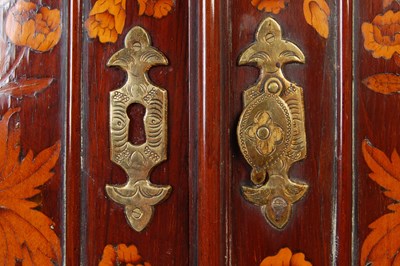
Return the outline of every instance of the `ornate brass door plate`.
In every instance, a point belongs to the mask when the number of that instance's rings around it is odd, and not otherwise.
[[[293,43],[282,39],[281,27],[273,18],[266,18],[260,25],[256,33],[256,41],[241,54],[239,61],[239,65],[252,64],[260,68],[260,76],[256,84],[244,91],[244,109],[241,115],[237,129],[237,133],[240,149],[247,162],[252,166],[251,179],[254,185],[250,186],[242,186],[242,191],[245,199],[260,207],[265,217],[274,227],[281,229],[287,224],[290,217],[293,203],[301,199],[308,189],[308,185],[289,180],[288,171],[292,164],[306,157],[306,140],[303,95],[302,88],[287,80],[283,75],[281,67],[285,64],[294,62],[305,63],[305,58],[301,50]]]
[[[161,186],[152,184],[149,180],[151,170],[167,158],[167,91],[152,84],[147,75],[148,70],[154,65],[167,65],[168,61],[162,53],[151,45],[150,35],[142,28],[137,26],[130,30],[125,39],[125,47],[113,55],[108,61],[107,66],[119,66],[128,73],[127,81],[123,87],[110,92],[110,124],[111,160],[122,167],[125,171],[129,178],[125,185],[107,185],[106,190],[109,197],[116,202],[125,206],[125,213],[128,222],[133,229],[140,232],[148,225],[153,215],[155,205],[166,199],[171,191],[171,186]],[[134,145],[128,141],[129,119],[126,108],[133,103],[139,103],[147,109],[144,118],[146,142],[140,145]]]

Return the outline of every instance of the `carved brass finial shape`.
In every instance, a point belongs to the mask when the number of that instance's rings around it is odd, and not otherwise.
[[[244,91],[244,108],[237,129],[238,140],[241,152],[252,168],[251,176],[252,186],[242,186],[242,191],[246,200],[260,207],[264,216],[275,228],[282,229],[287,224],[291,214],[293,204],[302,198],[308,189],[308,185],[289,180],[288,171],[292,164],[306,157],[306,141],[304,108],[302,88],[287,80],[284,76],[281,69],[284,64],[296,62],[305,63],[305,58],[301,50],[293,43],[282,39],[281,27],[273,18],[266,18],[260,25],[256,33],[256,41],[240,55],[239,65],[253,64],[260,68],[260,76],[256,84]]]
[[[149,180],[151,170],[167,158],[167,91],[152,84],[148,77],[147,72],[152,66],[169,64],[167,58],[158,50],[151,46],[151,38],[144,28],[137,26],[130,30],[125,39],[125,47],[113,55],[108,61],[107,66],[118,66],[127,72],[127,80],[124,86],[116,90],[110,92],[110,128],[111,150],[111,160],[123,168],[129,178],[125,185],[107,185],[106,190],[109,197],[116,202],[125,206],[125,213],[128,222],[133,229],[140,232],[148,225],[153,215],[155,205],[167,198],[171,190],[171,186],[161,186],[152,184]],[[134,145],[128,140],[129,126],[130,120],[127,113],[127,107],[134,103],[142,104],[146,110],[144,121],[146,137],[146,142],[140,145]]]

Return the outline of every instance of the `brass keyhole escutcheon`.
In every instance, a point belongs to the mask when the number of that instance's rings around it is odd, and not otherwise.
[[[111,199],[120,204],[124,205],[127,221],[133,229],[140,232],[148,225],[153,215],[155,205],[166,199],[171,191],[171,186],[154,185],[150,181],[151,170],[167,158],[167,110],[168,106],[167,91],[151,83],[147,73],[152,66],[159,65],[167,65],[168,61],[162,53],[151,45],[150,37],[146,30],[138,26],[131,29],[125,39],[125,47],[113,55],[108,62],[107,66],[118,66],[127,72],[128,77],[126,83],[120,88],[110,92],[110,126],[111,160],[123,168],[128,176],[128,182],[123,185],[106,185],[106,192]],[[134,105],[144,106],[145,112],[143,119],[145,138],[139,139],[139,143],[133,143],[129,141],[129,135],[130,121],[128,111]]]
[[[256,33],[256,41],[241,54],[239,60],[239,65],[255,65],[261,69],[259,78],[257,83],[244,91],[244,109],[241,115],[237,129],[238,143],[243,156],[252,167],[251,178],[253,186],[242,186],[242,191],[246,200],[260,207],[264,216],[275,228],[282,229],[288,223],[292,210],[293,204],[302,198],[308,189],[308,185],[290,180],[288,172],[292,164],[306,157],[306,139],[303,94],[303,89],[285,78],[281,68],[286,63],[305,63],[305,58],[301,50],[293,43],[282,39],[281,27],[273,18],[266,18],[260,25]]]

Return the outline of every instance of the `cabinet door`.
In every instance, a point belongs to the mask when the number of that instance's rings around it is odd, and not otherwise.
[[[2,216],[0,239],[0,264],[12,265],[105,265],[125,263],[131,265],[188,265],[190,248],[195,242],[189,234],[189,215],[190,197],[189,146],[189,132],[188,43],[188,3],[184,1],[101,1],[12,1],[1,1],[2,22],[0,43],[1,69],[1,109],[0,172]],[[112,162],[110,124],[110,93],[123,86],[131,77],[121,65],[121,60],[133,67],[141,66],[142,76],[148,86],[144,89],[150,98],[141,102],[136,98],[123,111],[130,120],[127,139],[132,146],[144,148],[129,155],[137,162],[137,157],[146,156],[159,163],[142,181],[143,187],[134,187],[124,195],[128,201],[139,195],[152,202],[140,209],[113,202],[106,191],[106,185],[122,185],[128,181],[128,175],[119,164]],[[154,210],[150,224],[144,231],[129,224],[125,213],[127,209],[131,216],[144,217]],[[139,38],[142,52],[140,57],[131,53],[114,61],[114,67],[106,66],[111,56],[123,48],[137,49],[135,38]],[[161,187],[169,189],[169,185],[173,190],[163,203],[153,207]],[[130,41],[123,41],[134,26],[139,26],[149,36],[139,33]],[[133,82],[131,90],[133,95],[143,92],[142,84]],[[142,143],[150,143],[146,150]],[[149,68],[157,64],[162,66]]]
[[[38,2],[10,1],[1,1],[0,6],[0,111],[1,115],[0,126],[0,187],[1,193],[0,260],[2,265],[14,265],[23,263],[25,265],[60,265],[67,260],[65,251],[67,218],[65,213],[71,210],[64,200],[68,197],[65,188],[73,183],[67,178],[65,169],[70,166],[66,160],[72,153],[66,148],[69,140],[66,133],[70,128],[66,122],[70,117],[65,99],[69,97],[70,92],[65,74],[68,68],[67,45],[62,33],[66,21],[61,7],[62,1],[52,1],[45,6]]]
[[[264,76],[250,58],[244,66],[238,66],[237,59],[251,43],[264,44],[262,38],[267,38],[276,32],[272,29],[256,40],[255,33],[261,22],[272,14],[256,10],[263,7],[261,2],[256,7],[244,1],[236,1],[231,4],[232,12],[238,18],[231,21],[232,37],[231,61],[236,63],[230,66],[231,79],[228,87],[232,98],[227,119],[235,128],[239,117],[244,108],[243,91],[255,85],[261,94],[274,95],[284,100],[288,107],[288,115],[293,119],[283,118],[281,113],[275,111],[281,102],[264,101],[254,106],[254,110],[261,108],[254,117],[250,117],[245,126],[250,125],[251,129],[243,129],[241,139],[250,139],[255,143],[257,155],[267,154],[268,160],[277,160],[267,167],[268,178],[258,185],[250,180],[252,168],[238,148],[235,131],[233,131],[234,139],[229,147],[231,151],[227,160],[232,166],[226,173],[232,181],[229,194],[232,206],[229,224],[232,236],[231,257],[232,264],[243,265],[249,264],[258,265],[265,257],[274,255],[284,248],[288,252],[305,254],[307,261],[312,261],[313,265],[329,265],[336,251],[333,245],[337,234],[335,221],[337,213],[338,164],[335,138],[338,130],[337,109],[335,102],[339,82],[335,66],[338,62],[338,56],[335,52],[335,42],[337,31],[334,26],[333,17],[336,12],[334,2],[327,3],[333,15],[326,23],[323,19],[326,11],[321,9],[318,23],[322,26],[314,28],[308,24],[302,10],[307,12],[308,6],[303,7],[302,1],[288,3],[286,8],[272,7],[272,11],[279,12],[272,17],[281,26],[282,42],[275,40],[276,46],[257,48],[251,56],[257,56],[261,49],[266,49],[273,59],[265,58],[262,64],[273,64],[274,68],[261,65],[261,71],[277,71]],[[275,82],[283,87],[281,93],[269,92],[268,84]],[[266,138],[260,134],[265,127],[273,134]],[[288,180],[275,182],[284,178],[285,171],[278,168],[288,168]],[[250,195],[261,193],[262,199],[258,199],[258,194],[246,201],[243,196]],[[267,115],[272,119],[264,123],[260,118],[260,111],[262,116]],[[291,46],[285,46],[286,42],[291,42],[298,47],[298,52]],[[246,114],[251,112],[253,102],[246,107]],[[292,87],[301,92],[289,93]],[[284,59],[285,55],[296,57],[292,59]],[[288,215],[288,223],[284,224],[285,215]],[[290,138],[291,143],[281,151]],[[256,135],[252,137],[251,132],[246,130],[256,131]],[[250,188],[254,190],[245,193],[245,188]],[[282,130],[284,137],[279,134],[277,129]],[[271,208],[272,217],[266,215]],[[307,156],[301,156],[303,148]],[[306,59],[302,60],[299,50]],[[290,124],[285,128],[283,121]],[[280,38],[277,32],[273,38]],[[278,74],[281,67],[283,75]],[[251,101],[258,101],[259,96]],[[298,153],[291,158],[291,153]],[[304,107],[304,118],[301,114]],[[285,60],[290,61],[284,65]]]
[[[175,4],[171,1],[89,1],[82,1],[84,22],[82,45],[81,86],[82,126],[82,168],[81,221],[84,225],[81,229],[82,264],[94,265],[112,260],[111,256],[116,256],[117,261],[124,262],[130,255],[133,261],[137,251],[144,261],[134,261],[129,263],[160,265],[167,262],[173,265],[189,265],[189,186],[190,182],[189,165],[190,160],[189,151],[189,91],[187,83],[188,77],[188,2],[182,1]],[[155,201],[162,201],[159,205],[154,205]],[[154,168],[148,169],[150,162]],[[145,222],[149,225],[135,223]],[[147,171],[142,177],[142,171]]]
[[[374,1],[364,2],[356,1],[356,7],[366,6],[370,8],[359,8],[354,21],[354,36],[356,36],[354,44],[354,99],[354,170],[353,185],[356,192],[354,210],[354,244],[357,248],[354,254],[354,262],[363,265],[397,265],[399,260],[398,256],[399,246],[397,227],[400,221],[398,214],[398,154],[399,144],[397,135],[399,128],[399,119],[397,115],[399,109],[398,98],[399,85],[398,80],[398,70],[397,27],[399,12],[399,3],[395,1]]]
[[[64,1],[1,0],[0,62],[0,264],[9,265],[351,265],[398,265],[399,211],[397,134],[399,130],[397,113],[400,82],[397,70],[399,64],[398,24],[400,17],[399,1],[381,0],[354,1],[314,0],[242,0],[220,1],[196,0],[97,0]]]
[[[198,59],[202,68],[198,71],[200,86],[199,129],[209,134],[200,135],[200,169],[207,169],[198,176],[212,189],[199,193],[206,199],[212,194],[214,198],[210,204],[198,209],[200,217],[210,216],[216,219],[199,221],[199,227],[212,228],[217,220],[218,226],[211,239],[205,230],[199,230],[199,245],[208,252],[199,252],[199,264],[204,266],[210,259],[207,254],[212,254],[212,264],[238,265],[280,263],[302,257],[314,265],[396,265],[398,249],[396,227],[398,223],[396,190],[397,170],[396,134],[397,130],[396,99],[398,90],[397,59],[397,19],[399,7],[397,1],[371,1],[365,4],[358,1],[298,1],[234,1],[215,5],[202,1],[199,5],[201,25],[199,34],[200,52]],[[250,180],[251,168],[237,138],[237,126],[243,121],[241,114],[244,108],[243,91],[260,82],[266,74],[256,68],[241,66],[240,56],[256,39],[256,31],[263,20],[270,16],[281,25],[283,38],[296,44],[304,53],[305,63],[301,65],[287,65],[282,69],[286,78],[304,88],[305,129],[307,144],[307,158],[294,164],[288,174],[294,181],[307,183],[308,190],[304,197],[294,205],[289,221],[284,228],[278,230],[265,219],[260,207],[245,201],[241,187],[252,185]],[[225,242],[223,248],[215,251],[213,243]],[[221,104],[217,105],[207,96],[211,93]],[[219,157],[220,168],[209,166]],[[219,217],[215,210],[219,210],[223,215]],[[209,176],[221,176],[214,180]],[[259,62],[255,58],[253,67]]]
[[[200,104],[201,121],[200,130],[207,131],[211,126],[220,128],[212,134],[212,139],[218,138],[219,151],[209,138],[199,139],[207,149],[201,153],[206,159],[210,152],[220,159],[221,166],[217,172],[213,167],[202,177],[213,187],[218,186],[213,207],[199,209],[201,218],[218,208],[225,214],[217,219],[222,238],[214,234],[209,238],[206,231],[199,230],[199,242],[206,247],[214,247],[210,244],[225,241],[225,249],[203,253],[199,252],[199,265],[206,265],[210,253],[219,255],[211,257],[212,265],[262,265],[280,265],[292,258],[310,262],[314,265],[350,265],[350,232],[347,227],[351,228],[351,167],[351,142],[351,126],[344,116],[344,112],[351,112],[351,92],[343,89],[351,83],[340,74],[351,70],[350,50],[340,51],[351,48],[351,39],[342,40],[342,22],[345,11],[334,1],[226,1],[215,6],[202,0],[200,4],[200,18],[205,15],[205,27],[201,29],[201,49],[204,54],[199,60],[204,64],[206,78],[200,79],[205,88],[199,91],[207,105]],[[251,181],[252,172],[263,171],[268,173],[264,181]],[[210,227],[214,220],[199,221],[201,225]],[[210,92],[218,98],[219,104],[214,106],[214,98],[209,97]],[[220,121],[209,119],[220,113]],[[268,159],[257,163],[259,157]],[[269,132],[262,136],[262,130]],[[279,89],[272,88],[274,83]],[[287,173],[279,168],[286,168]],[[297,154],[290,158],[292,152]]]

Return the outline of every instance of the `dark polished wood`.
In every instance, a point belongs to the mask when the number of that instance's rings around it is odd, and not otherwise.
[[[66,114],[65,128],[66,132],[65,142],[66,170],[65,174],[66,178],[66,225],[65,229],[66,239],[66,250],[64,250],[66,259],[66,265],[79,265],[81,257],[81,231],[83,224],[81,218],[85,211],[81,207],[82,190],[81,185],[82,180],[81,176],[81,149],[76,149],[81,146],[81,96],[82,90],[81,86],[82,60],[82,24],[75,23],[82,17],[81,0],[77,1],[71,1],[64,4],[64,8],[69,9],[64,12],[66,18],[64,20],[68,26],[68,30],[65,34],[68,41],[65,45],[68,51],[67,72],[68,74],[65,80],[67,90],[66,93],[66,104],[65,108]]]
[[[362,245],[367,236],[372,230],[367,227],[375,220],[391,211],[387,209],[388,205],[395,202],[384,195],[384,189],[368,177],[371,172],[364,159],[361,147],[363,140],[368,139],[372,145],[382,151],[390,158],[393,150],[400,150],[400,142],[398,136],[400,130],[399,115],[400,108],[399,103],[400,98],[399,94],[385,95],[372,91],[362,84],[362,81],[369,76],[380,73],[398,73],[399,67],[395,63],[393,59],[389,60],[381,58],[374,58],[371,53],[364,48],[364,40],[361,30],[361,25],[365,22],[370,23],[377,15],[381,15],[389,10],[400,11],[399,5],[396,2],[384,9],[381,1],[375,1],[371,0],[366,2],[356,1],[356,7],[359,15],[355,17],[355,25],[354,36],[357,36],[355,44],[355,60],[354,64],[355,78],[355,112],[354,121],[355,137],[354,141],[355,153],[355,184],[356,192],[355,219],[356,224],[355,237],[355,243],[356,251],[355,264],[359,264]]]
[[[395,73],[399,70],[394,60],[376,59],[365,47],[360,25],[389,10],[400,10],[396,1],[384,9],[381,1],[327,1],[331,9],[329,39],[324,39],[304,20],[303,1],[290,1],[279,14],[268,14],[253,7],[250,0],[211,1],[207,0],[177,0],[173,10],[166,18],[158,19],[138,15],[137,0],[127,1],[127,16],[123,32],[115,44],[101,44],[98,39],[90,39],[82,23],[88,16],[95,0],[64,1],[54,0],[45,3],[62,11],[63,34],[60,43],[48,53],[30,52],[28,60],[23,60],[12,80],[50,77],[55,79],[46,90],[32,97],[9,98],[0,94],[1,115],[10,107],[20,106],[22,158],[31,148],[35,155],[61,139],[62,147],[59,161],[54,169],[55,175],[42,188],[40,210],[55,222],[55,232],[61,238],[64,265],[98,265],[105,245],[134,244],[142,257],[152,265],[259,265],[265,257],[275,255],[281,248],[288,247],[295,253],[302,252],[313,265],[359,265],[361,245],[371,230],[368,225],[388,212],[387,206],[393,201],[384,196],[383,189],[368,177],[370,171],[362,155],[361,144],[365,138],[389,156],[394,149],[399,149],[399,94],[385,95],[370,91],[361,81],[376,73]],[[240,187],[250,183],[251,168],[241,154],[237,141],[236,129],[243,106],[242,95],[244,90],[256,82],[259,74],[256,67],[238,65],[238,57],[254,40],[258,24],[270,15],[282,26],[283,37],[299,46],[306,56],[306,63],[286,65],[283,70],[286,78],[304,89],[308,157],[292,166],[290,175],[294,180],[307,183],[310,189],[304,198],[295,204],[289,223],[283,230],[276,230],[264,219],[259,208],[247,202],[241,194]],[[123,207],[109,199],[105,191],[105,184],[123,184],[128,179],[124,171],[110,160],[109,113],[109,92],[125,84],[126,74],[122,69],[106,67],[109,57],[124,46],[124,36],[135,25],[143,26],[150,34],[154,45],[167,56],[170,65],[156,67],[150,70],[151,81],[168,90],[168,159],[153,170],[151,180],[154,184],[171,185],[173,189],[169,199],[155,207],[155,214],[148,228],[142,233],[135,232],[127,223]],[[131,142],[140,143],[145,139],[140,121],[145,112],[139,108],[131,108],[132,128],[139,126],[139,131],[130,134]]]
[[[353,251],[352,234],[353,229],[352,218],[354,214],[352,210],[353,191],[353,163],[352,144],[353,130],[352,126],[353,119],[352,110],[353,85],[352,80],[353,58],[352,39],[353,41],[353,20],[352,16],[353,8],[352,1],[337,1],[337,8],[335,13],[338,19],[336,27],[337,51],[336,50],[338,66],[336,80],[337,88],[336,109],[337,114],[336,127],[337,136],[336,153],[337,162],[336,169],[336,184],[337,188],[335,196],[335,200],[337,203],[337,214],[335,223],[337,227],[336,240],[336,261],[337,265],[352,265],[352,260],[355,255]]]
[[[230,123],[229,131],[222,132],[229,141],[230,171],[229,177],[231,204],[229,209],[231,222],[231,265],[257,265],[267,256],[275,255],[281,248],[288,247],[294,252],[303,252],[308,260],[315,265],[329,265],[332,260],[332,232],[336,234],[333,224],[336,203],[332,193],[335,193],[336,181],[335,118],[337,111],[335,105],[336,90],[335,45],[335,27],[331,26],[330,37],[326,40],[322,38],[305,22],[302,12],[302,1],[291,1],[288,6],[277,15],[271,15],[258,11],[246,1],[237,0],[230,3],[230,31],[229,60],[223,63],[230,73],[229,89],[224,95],[225,101],[230,101],[230,111],[223,114]],[[242,96],[243,90],[255,83],[258,77],[258,68],[237,65],[238,55],[254,41],[256,29],[261,21],[268,16],[275,18],[282,27],[283,38],[295,43],[305,53],[306,61],[305,65],[293,64],[284,67],[284,73],[287,79],[296,83],[304,89],[304,97],[308,154],[306,159],[294,164],[289,174],[292,178],[309,184],[309,190],[304,198],[294,205],[292,216],[287,226],[282,230],[276,230],[264,219],[259,208],[245,201],[240,191],[241,185],[250,183],[250,167],[240,153],[237,142],[236,127],[243,107]],[[333,1],[328,1],[330,6],[334,6]]]
[[[67,203],[63,200],[66,196],[64,183],[69,181],[64,170],[66,166],[66,136],[65,129],[66,113],[65,109],[67,105],[66,96],[67,89],[66,82],[67,76],[65,73],[68,63],[68,58],[66,55],[68,51],[68,45],[65,39],[61,38],[60,42],[51,50],[43,53],[30,50],[22,60],[20,65],[15,69],[15,74],[11,76],[10,82],[18,82],[25,79],[34,79],[51,78],[53,79],[49,86],[42,91],[36,94],[27,94],[19,98],[11,97],[0,92],[0,108],[2,116],[9,108],[16,107],[20,107],[21,109],[18,115],[14,115],[14,118],[19,121],[21,132],[20,140],[21,146],[21,152],[20,159],[25,158],[30,150],[36,156],[45,149],[53,145],[60,140],[61,142],[61,152],[58,161],[52,171],[55,174],[44,185],[39,187],[41,193],[31,200],[39,202],[38,210],[51,219],[54,223],[54,231],[61,242],[61,250],[65,259],[65,247],[67,239],[66,230],[66,216],[63,214]],[[62,1],[55,0],[48,3],[51,9],[58,9],[62,10],[63,5]],[[16,46],[15,55],[19,54],[23,48]],[[3,35],[4,40],[8,41],[7,36]],[[14,4],[10,2],[10,7]],[[77,178],[79,181],[79,174]]]
[[[105,246],[109,244],[116,245],[122,243],[129,245],[134,244],[142,257],[153,265],[189,265],[189,218],[188,214],[189,202],[189,163],[188,148],[191,141],[188,134],[189,111],[188,64],[188,9],[186,1],[177,1],[175,8],[169,15],[161,19],[156,19],[144,16],[138,17],[138,6],[136,1],[127,1],[127,15],[124,31],[115,44],[102,44],[96,39],[89,39],[84,29],[83,56],[83,98],[83,160],[84,160],[82,177],[85,184],[82,192],[85,214],[84,232],[82,245],[84,246],[82,264],[87,265],[96,265],[100,260]],[[121,168],[110,161],[109,126],[109,92],[123,86],[126,74],[122,69],[106,67],[106,63],[111,55],[124,47],[123,41],[127,32],[135,25],[142,26],[150,33],[153,45],[166,55],[169,61],[169,66],[154,67],[150,72],[150,78],[154,83],[168,91],[168,159],[156,167],[151,174],[151,180],[154,184],[171,185],[173,189],[169,198],[164,202],[155,206],[154,216],[148,228],[142,233],[135,232],[126,221],[123,207],[108,198],[105,191],[105,184],[124,184],[128,178]],[[84,1],[86,17],[95,1]]]
[[[224,264],[223,238],[224,220],[222,209],[222,203],[224,187],[221,169],[223,164],[221,141],[224,130],[221,123],[221,106],[222,92],[221,88],[223,67],[220,63],[222,45],[221,40],[221,10],[219,1],[200,0],[197,5],[191,6],[198,9],[197,25],[199,29],[196,35],[192,36],[191,41],[192,49],[197,49],[197,69],[191,69],[196,72],[197,81],[193,84],[197,91],[197,100],[195,109],[196,115],[195,129],[197,133],[197,156],[196,160],[197,178],[196,186],[197,204],[197,234],[198,241],[195,265],[219,265]]]

